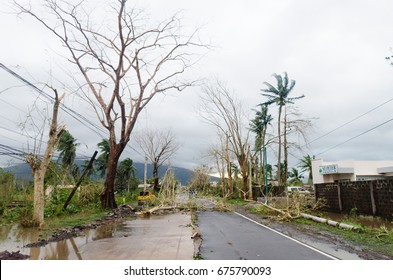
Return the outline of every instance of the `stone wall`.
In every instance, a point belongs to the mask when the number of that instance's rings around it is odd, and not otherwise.
[[[365,181],[349,182],[333,183],[319,184],[315,185],[315,195],[316,199],[324,199],[326,203],[325,211],[340,212],[348,213],[351,211],[355,211],[359,214],[374,215],[393,219],[393,180],[378,180],[376,181]]]

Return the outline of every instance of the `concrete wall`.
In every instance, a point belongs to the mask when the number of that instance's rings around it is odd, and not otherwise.
[[[356,209],[356,213],[361,214],[374,215],[393,219],[393,180],[378,180],[374,181],[363,181],[351,182],[331,183],[319,184],[315,185],[315,195],[316,199],[324,199],[326,202],[325,210],[335,212],[349,213],[352,209]]]

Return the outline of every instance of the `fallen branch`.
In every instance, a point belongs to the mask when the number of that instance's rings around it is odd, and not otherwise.
[[[152,214],[158,211],[164,210],[168,210],[181,209],[180,207],[176,206],[158,206],[154,207],[148,210],[139,212],[136,212],[137,215],[139,215]]]
[[[288,212],[286,212],[280,209],[278,209],[263,203],[254,201],[255,200],[244,200],[246,201],[260,204],[269,209],[279,213],[286,217],[291,218],[289,219],[295,218]]]
[[[277,212],[285,216],[284,217],[284,218],[295,219],[301,217],[308,219],[310,219],[316,222],[323,223],[333,226],[345,229],[354,230],[358,230],[361,228],[343,223],[338,222],[315,216],[309,214],[301,213],[298,216],[294,217],[288,212],[275,208],[260,202],[256,202],[257,203],[264,206],[269,209]],[[253,202],[255,203],[255,201],[247,200],[245,201]]]

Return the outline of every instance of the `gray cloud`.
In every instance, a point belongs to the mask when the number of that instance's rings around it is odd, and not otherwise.
[[[388,1],[205,1],[152,1],[138,1],[150,13],[152,18],[166,16],[180,10],[185,22],[191,26],[201,26],[201,37],[215,46],[196,66],[192,73],[198,77],[209,77],[213,75],[224,81],[244,102],[249,111],[264,100],[259,93],[264,81],[275,83],[271,74],[287,71],[290,78],[297,81],[293,95],[306,94],[305,98],[296,104],[304,116],[313,118],[314,128],[309,140],[317,138],[390,99],[393,86],[393,69],[383,58],[391,54],[390,49],[393,45],[392,17],[393,3]],[[61,88],[64,83],[68,89],[74,87],[62,69],[69,67],[62,57],[64,53],[59,43],[39,25],[30,19],[18,18],[13,14],[3,12],[0,18],[1,24],[13,28],[2,28],[0,34],[3,39],[0,55],[2,63],[17,70],[35,80],[45,83],[52,82]],[[173,162],[191,166],[205,161],[202,156],[211,143],[215,142],[214,130],[201,121],[196,111],[200,89],[196,87],[155,99],[142,115],[135,131],[141,131],[145,127],[166,127],[172,129],[183,145]],[[392,134],[393,121],[345,144],[340,144],[392,118],[393,101],[336,131],[312,143],[303,153],[296,152],[290,164],[295,165],[305,152],[330,160],[355,159],[391,159],[392,148],[389,144]],[[83,144],[79,149],[88,156],[100,140],[100,136],[62,114],[74,136]],[[0,93],[0,98],[26,111],[35,97],[30,91],[19,88]],[[8,104],[0,100],[1,112],[0,125],[17,130],[15,125],[23,118],[23,114]],[[94,121],[94,114],[91,108],[69,93],[65,103]],[[0,133],[2,143],[20,148],[25,147],[26,139],[3,129]],[[0,91],[18,83],[0,70],[1,85]],[[143,157],[131,148],[126,150],[126,155],[137,159]],[[271,112],[275,118],[277,108],[272,108]],[[50,79],[50,74],[57,78],[57,82]],[[132,141],[130,146],[137,149]]]

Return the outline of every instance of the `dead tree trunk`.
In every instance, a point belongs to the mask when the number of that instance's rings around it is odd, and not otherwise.
[[[35,226],[44,227],[44,208],[45,204],[44,193],[44,182],[45,174],[52,157],[53,153],[61,135],[65,129],[64,126],[58,128],[58,112],[59,106],[63,96],[59,97],[56,89],[53,90],[55,94],[55,98],[53,107],[52,118],[50,126],[49,135],[49,139],[42,159],[41,160],[37,154],[29,153],[26,158],[26,162],[30,165],[34,178],[34,191],[33,214],[32,221]]]

